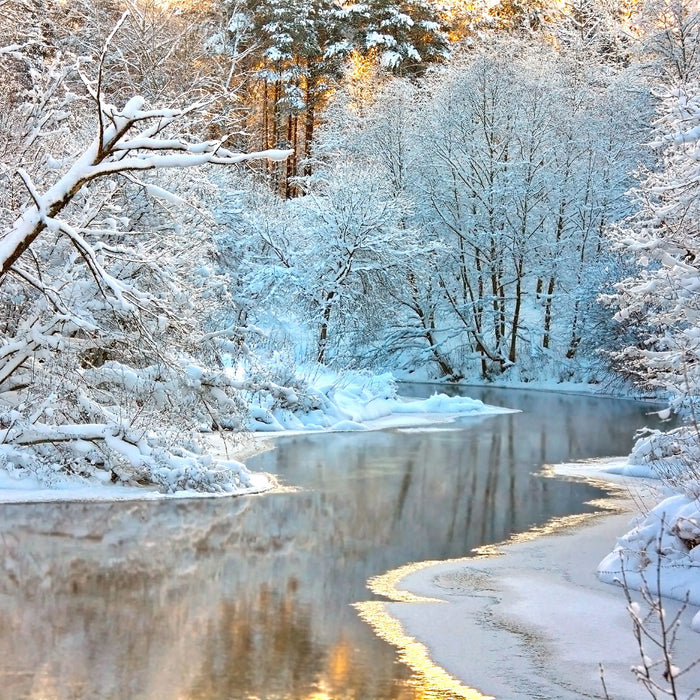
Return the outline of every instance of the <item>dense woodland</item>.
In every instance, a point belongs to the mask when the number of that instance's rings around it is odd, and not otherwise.
[[[253,402],[298,411],[318,409],[323,401],[296,369],[314,362],[339,370],[394,371],[410,378],[587,381],[620,387],[627,381],[671,399],[675,408],[694,416],[700,336],[697,148],[700,137],[700,14],[690,0],[574,0],[570,3],[506,0],[489,5],[381,0],[350,4],[330,1],[0,0],[0,298],[0,465],[9,470],[95,472],[115,481],[153,482],[164,487],[227,488],[246,476],[227,463],[212,463],[197,444],[197,431],[243,428]]]

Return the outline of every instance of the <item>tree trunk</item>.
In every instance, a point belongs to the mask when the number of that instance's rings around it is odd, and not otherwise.
[[[319,336],[317,359],[318,363],[323,364],[325,359],[327,344],[329,324],[331,316],[332,306],[331,302],[335,295],[335,291],[330,291],[326,296],[322,315],[322,319]]]
[[[545,301],[544,322],[544,331],[542,343],[543,348],[550,348],[550,335],[552,311],[552,303],[555,286],[555,277],[551,275],[547,289],[547,296]]]
[[[425,317],[421,319],[423,323],[425,331],[425,336],[429,343],[434,358],[444,377],[457,380],[462,377],[457,374],[446,357],[438,349],[434,333],[436,329],[434,318],[434,312],[430,312],[427,325]]]
[[[514,364],[516,360],[516,349],[522,301],[522,282],[524,262],[523,258],[520,258],[517,265],[516,270],[517,277],[515,295],[515,306],[512,319],[511,338],[509,353],[508,358],[509,362]]]
[[[304,143],[303,156],[304,161],[303,172],[304,177],[312,174],[312,168],[310,160],[312,152],[312,143],[314,134],[315,108],[310,96],[309,90],[307,90],[307,106],[305,118]]]
[[[263,102],[262,107],[263,117],[262,134],[261,149],[265,150],[269,148],[269,109],[268,86],[267,80],[263,80]]]
[[[490,276],[491,280],[492,305],[494,316],[493,322],[494,332],[495,347],[500,348],[502,336],[501,329],[501,310],[499,302],[499,293],[500,285],[498,276],[495,270],[492,271]]]
[[[544,322],[544,330],[542,344],[542,348],[550,348],[550,337],[552,313],[553,298],[556,282],[556,278],[554,272],[556,272],[556,262],[553,268],[553,273],[550,277],[547,289],[547,296],[545,301]],[[565,211],[565,205],[564,201],[560,201],[555,236],[556,249],[554,254],[558,253],[559,245],[563,235],[565,221],[564,217]]]
[[[290,181],[296,174],[295,156],[294,154],[286,160],[283,182],[282,185],[283,198],[290,199],[293,195],[293,186]],[[289,147],[293,147],[295,135],[295,130],[294,126],[295,116],[290,113],[287,117],[286,139]]]

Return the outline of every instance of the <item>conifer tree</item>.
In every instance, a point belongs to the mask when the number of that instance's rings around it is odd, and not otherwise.
[[[294,155],[282,166],[274,166],[273,177],[282,195],[289,196],[299,193],[293,178],[311,175],[312,146],[319,112],[342,81],[347,70],[349,57],[353,53],[374,58],[384,69],[393,74],[414,75],[423,73],[429,64],[446,59],[449,41],[441,26],[437,10],[424,0],[374,0],[363,4],[342,5],[336,0],[305,0],[291,5],[283,0],[248,1],[244,7],[232,9],[232,18],[243,14],[247,26],[246,37],[237,50],[247,52],[255,75],[247,100],[260,108],[251,108],[249,125],[258,141],[250,146],[257,148],[283,147],[294,149]],[[235,30],[241,27],[237,20]]]
[[[444,31],[435,5],[421,0],[373,0],[369,2],[350,6],[345,10],[357,33],[355,40],[359,51],[375,54],[380,64],[394,73],[400,75],[413,75],[422,73],[429,64],[444,60],[449,52],[449,40]]]

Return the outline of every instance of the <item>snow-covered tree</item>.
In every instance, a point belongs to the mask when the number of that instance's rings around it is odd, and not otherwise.
[[[671,394],[673,408],[695,414],[700,376],[700,334],[698,327],[700,316],[700,255],[698,222],[700,215],[700,171],[697,164],[697,152],[700,141],[700,90],[697,83],[671,89],[661,102],[655,145],[658,156],[658,169],[647,173],[634,194],[639,211],[613,232],[617,244],[634,257],[638,265],[638,273],[620,282],[610,301],[618,308],[615,317],[619,322],[634,327],[638,338],[637,343],[626,348],[619,356],[622,366],[642,384],[658,392]]]
[[[542,371],[564,377],[594,357],[595,339],[607,328],[594,300],[617,263],[602,234],[606,224],[627,214],[630,206],[623,194],[631,183],[628,171],[635,161],[635,147],[628,135],[644,133],[639,120],[646,106],[615,66],[581,67],[576,56],[543,47],[527,47],[521,40],[506,39],[468,51],[460,60],[430,76],[420,88],[405,82],[387,86],[373,107],[360,116],[349,110],[342,133],[327,128],[319,152],[341,149],[382,162],[395,190],[414,202],[407,224],[441,244],[422,269],[412,271],[395,302],[398,311],[383,347],[387,356],[414,354],[411,361],[435,364],[442,375],[457,376],[477,371],[486,376],[512,369],[525,377]]]
[[[453,346],[459,355],[480,357],[483,373],[492,373],[517,364],[523,368],[546,365],[556,358],[575,357],[593,296],[585,292],[603,271],[602,232],[605,222],[620,216],[627,179],[624,163],[629,163],[630,148],[612,125],[623,113],[613,114],[608,105],[626,108],[616,96],[617,85],[602,73],[590,81],[569,72],[567,61],[545,50],[520,57],[495,58],[489,50],[436,84],[424,111],[432,121],[420,170],[422,182],[419,212],[451,250],[437,275],[444,302],[444,328],[463,327],[463,341]],[[556,60],[560,70],[543,73],[539,65]]]
[[[347,4],[344,8],[344,15],[357,33],[355,43],[360,52],[375,55],[382,66],[399,75],[413,75],[423,73],[429,64],[446,60],[449,53],[449,40],[443,28],[443,22],[435,5],[423,0],[371,0],[367,2]]]
[[[631,18],[632,4],[627,0],[571,0],[562,7],[555,25],[552,29],[555,35],[568,51],[577,54],[583,65],[603,59],[625,64],[630,60],[631,44]]]
[[[694,0],[647,0],[634,8],[633,18],[639,39],[638,43],[641,60],[648,65],[651,79],[656,80],[660,77],[664,80],[667,86],[697,80],[700,69],[700,14],[697,4]]]
[[[0,234],[0,294],[5,312],[0,339],[1,462],[6,469],[29,470],[47,481],[65,471],[88,475],[103,474],[106,479],[155,483],[167,489],[188,487],[209,490],[236,490],[250,485],[241,464],[211,461],[197,445],[196,430],[237,424],[241,406],[231,378],[223,372],[219,358],[233,330],[216,324],[216,306],[227,303],[224,286],[205,264],[211,252],[207,236],[176,224],[160,225],[140,203],[145,193],[173,207],[183,201],[154,181],[152,174],[206,165],[232,165],[256,158],[284,159],[288,152],[239,153],[228,150],[223,140],[201,141],[188,137],[193,115],[207,106],[206,101],[179,108],[149,107],[142,97],[135,97],[119,108],[109,102],[104,89],[107,51],[105,47],[91,79],[85,61],[40,57],[42,71],[30,72],[22,100],[14,113],[21,141],[0,177],[16,180],[21,186],[4,209]],[[29,60],[24,46],[6,48],[19,61]],[[81,93],[73,91],[80,81],[85,86]],[[112,35],[128,20],[125,14]]]
[[[353,80],[353,70],[364,61],[380,65],[388,74],[419,75],[432,63],[443,61],[448,56],[449,40],[442,27],[440,15],[434,6],[424,0],[374,0],[370,2],[344,4],[334,0],[307,0],[292,4],[278,0],[266,0],[259,2],[237,3],[230,8],[229,28],[216,36],[229,38],[239,56],[244,56],[255,77],[247,85],[249,106],[248,125],[255,139],[255,148],[287,147],[295,151],[283,168],[271,172],[273,182],[284,197],[300,193],[294,177],[310,175],[312,148],[321,110],[326,107],[332,94],[343,84]]]
[[[235,217],[229,214],[218,237],[222,264],[229,278],[237,280],[235,294],[240,307],[247,309],[246,318],[252,334],[263,334],[254,345],[265,346],[269,337],[274,347],[289,345],[299,359],[347,365],[364,364],[382,340],[395,315],[395,300],[409,279],[411,271],[427,263],[433,246],[407,223],[411,203],[393,189],[382,163],[348,160],[324,163],[312,177],[304,180],[304,194],[288,203],[264,193],[243,195],[246,211]]]
[[[530,33],[542,31],[546,25],[550,24],[556,11],[552,3],[547,0],[500,0],[488,8],[488,27],[497,30],[521,33]]]
[[[340,19],[340,5],[333,0],[309,0],[291,5],[277,0],[266,0],[262,3],[250,2],[235,11],[248,23],[247,42],[243,42],[239,50],[248,50],[255,65],[254,69],[256,78],[251,96],[259,105],[259,112],[252,113],[259,122],[256,129],[260,134],[262,148],[284,145],[294,151],[281,178],[282,194],[290,194],[290,178],[309,170],[307,165],[300,169],[300,163],[307,161],[310,153],[317,113],[341,78],[345,59],[351,48],[351,43],[345,37]]]
[[[358,163],[351,160],[321,171],[309,181],[307,194],[295,204],[304,225],[304,236],[297,265],[307,273],[302,276],[305,302],[318,328],[317,361],[323,362],[327,356],[369,347],[382,334],[391,315],[391,297],[405,282],[408,270],[421,260],[425,260],[431,246],[430,241],[420,238],[416,230],[406,225],[410,204],[390,186],[386,173],[378,163]]]
[[[616,319],[635,333],[636,340],[617,356],[622,368],[645,387],[670,395],[673,408],[695,419],[698,379],[698,323],[700,308],[696,299],[699,286],[698,210],[700,171],[697,165],[698,145],[700,141],[700,35],[700,12],[695,4],[673,0],[646,5],[639,21],[647,30],[639,40],[643,48],[660,71],[655,73],[655,90],[658,102],[653,144],[656,160],[652,167],[640,173],[638,186],[631,192],[636,212],[612,232],[614,242],[636,262],[636,273],[618,283],[616,294],[607,299],[617,308]]]

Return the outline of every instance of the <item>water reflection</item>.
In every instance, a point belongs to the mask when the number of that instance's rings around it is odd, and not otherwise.
[[[301,491],[237,499],[154,504],[50,504],[0,507],[0,539],[4,573],[0,583],[0,696],[16,698],[321,698],[414,700],[425,696],[389,645],[375,637],[349,604],[367,598],[366,580],[409,561],[452,558],[558,515],[585,510],[581,502],[601,495],[592,487],[531,476],[544,463],[629,451],[633,430],[649,421],[642,406],[627,402],[523,392],[468,392],[490,402],[522,409],[524,413],[466,420],[456,430],[303,436],[280,441],[278,450],[259,456],[252,466],[277,473],[284,482],[302,487]]]

